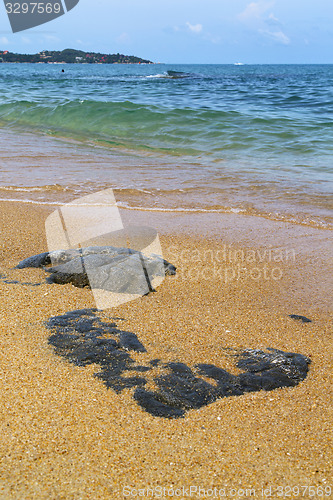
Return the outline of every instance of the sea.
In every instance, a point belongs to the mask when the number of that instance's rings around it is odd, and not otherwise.
[[[119,207],[149,211],[190,212],[204,212],[246,214],[328,229],[333,229],[333,65],[199,65],[159,64],[107,65],[85,64],[4,64],[0,65],[0,200],[13,200],[38,204],[59,204],[112,187]]]

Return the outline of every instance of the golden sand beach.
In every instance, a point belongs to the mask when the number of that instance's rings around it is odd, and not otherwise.
[[[115,320],[121,327],[136,334],[148,351],[133,355],[141,363],[156,358],[188,364],[211,363],[235,373],[240,372],[224,348],[257,349],[274,348],[306,355],[312,359],[308,375],[299,385],[223,398],[201,408],[188,411],[184,418],[174,419],[155,417],[144,411],[133,398],[131,388],[116,394],[93,375],[99,370],[95,364],[82,368],[57,355],[48,341],[50,334],[44,323],[51,317],[78,309],[95,307],[92,291],[68,285],[45,284],[45,271],[38,269],[13,270],[18,262],[28,256],[47,250],[44,227],[45,219],[54,208],[23,203],[1,202],[1,235],[0,274],[17,283],[0,282],[1,297],[0,322],[1,348],[1,432],[0,499],[58,499],[187,498],[271,498],[328,498],[332,481],[332,436],[330,430],[332,415],[332,330],[330,249],[331,232],[253,218],[226,214],[222,216],[152,214],[124,211],[123,216],[130,223],[145,223],[158,229],[165,258],[177,266],[177,275],[166,278],[156,292],[118,307],[100,312],[100,318]],[[304,315],[313,321],[307,324],[291,319],[290,314]],[[21,282],[42,282],[40,286],[22,285]]]

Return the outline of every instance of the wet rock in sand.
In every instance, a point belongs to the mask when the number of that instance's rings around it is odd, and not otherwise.
[[[118,392],[125,388],[134,387],[147,383],[141,376],[127,377],[128,372],[136,371],[140,372],[149,370],[149,368],[137,366],[128,351],[144,352],[145,349],[134,333],[120,331],[114,322],[103,322],[96,314],[96,309],[85,309],[69,312],[61,316],[51,317],[45,326],[53,332],[48,342],[55,348],[55,353],[62,356],[78,366],[86,366],[90,364],[100,364],[101,371],[95,375],[102,379],[107,386]]]
[[[29,257],[20,262],[16,267],[17,269],[30,268],[40,268],[47,265],[51,264],[51,260],[49,252],[45,252],[40,254]]]
[[[290,316],[289,314],[289,317],[295,320],[302,321],[304,323],[308,323],[312,322],[312,320],[304,316],[300,315],[291,314]]]
[[[57,354],[80,366],[99,364],[100,370],[95,376],[102,380],[106,386],[118,393],[127,388],[134,388],[133,397],[143,410],[156,417],[173,418],[184,417],[188,410],[201,408],[221,398],[231,396],[240,396],[245,393],[264,390],[269,391],[282,387],[294,387],[307,377],[310,359],[300,354],[268,348],[264,351],[257,349],[235,350],[225,350],[236,359],[236,367],[244,371],[237,375],[228,372],[224,369],[211,364],[198,364],[191,368],[184,363],[178,362],[163,363],[160,359],[155,358],[145,364],[139,364],[130,353],[145,353],[146,349],[134,333],[118,329],[115,322],[102,320],[97,314],[97,309],[84,309],[49,318],[47,325],[52,334],[48,341],[54,348]],[[148,382],[156,387],[155,391],[146,389]]]
[[[270,348],[267,352],[260,350],[249,349],[237,352],[234,356],[238,359],[236,366],[246,371],[238,375],[231,374],[224,370],[213,365],[201,364],[195,366],[196,373],[183,363],[169,363],[165,365],[169,373],[156,378],[154,381],[158,388],[154,393],[141,388],[135,391],[134,397],[140,405],[148,412],[156,416],[162,416],[170,418],[184,415],[186,410],[195,409],[205,406],[221,398],[231,396],[239,396],[245,393],[264,390],[269,391],[282,387],[295,386],[306,378],[310,361],[307,357],[299,354],[286,352]],[[210,383],[202,379],[200,375],[211,379],[216,383]]]
[[[26,267],[43,267],[51,276],[46,280],[50,283],[65,284],[70,283],[79,288],[88,287],[118,293],[144,295],[154,290],[153,285],[155,278],[161,278],[165,275],[176,275],[176,267],[157,255],[144,256],[141,252],[134,250],[109,246],[99,246],[80,249],[60,250],[48,253],[43,253],[26,259],[19,263],[17,268],[22,269]],[[51,263],[52,267],[45,267]]]

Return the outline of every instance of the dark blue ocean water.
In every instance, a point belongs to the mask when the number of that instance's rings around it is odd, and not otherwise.
[[[229,209],[325,220],[332,214],[333,140],[333,65],[325,65],[96,65],[0,64],[0,124],[3,138],[6,133],[7,149],[11,137],[30,133],[31,151],[27,147],[18,155],[21,159],[15,163],[13,154],[4,154],[0,171],[3,188],[54,186],[79,191],[110,185],[123,191],[123,202],[133,203],[136,190],[138,197],[135,202],[155,207]],[[35,158],[29,168],[22,158],[31,156]],[[67,148],[59,138],[72,142]],[[52,145],[50,137],[58,138]]]

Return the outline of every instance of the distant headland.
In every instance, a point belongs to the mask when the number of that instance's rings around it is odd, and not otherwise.
[[[84,51],[72,49],[66,49],[62,51],[44,51],[34,54],[20,54],[7,51],[0,51],[0,62],[7,63],[38,63],[61,64],[71,63],[80,64],[154,64],[150,61],[134,56],[129,56],[117,53],[118,54],[110,54],[96,53],[92,52],[88,53]]]

